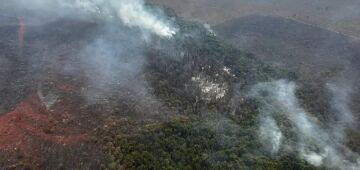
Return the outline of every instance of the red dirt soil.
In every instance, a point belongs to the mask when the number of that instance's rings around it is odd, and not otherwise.
[[[0,117],[0,151],[7,154],[12,155],[20,154],[25,157],[35,158],[40,160],[42,154],[38,152],[37,143],[42,142],[50,142],[59,145],[67,146],[86,142],[86,141],[90,140],[90,135],[86,132],[82,132],[82,130],[75,126],[63,122],[66,120],[71,120],[77,114],[69,112],[66,108],[66,102],[60,100],[53,106],[51,110],[46,108],[46,107],[41,101],[38,95],[35,93],[22,102],[12,111]]]
[[[29,88],[29,91],[9,96],[5,96],[6,100],[13,101],[14,104],[8,106],[13,110],[4,114],[0,113],[0,169],[66,169],[70,168],[79,169],[96,169],[104,159],[101,151],[97,144],[93,141],[96,128],[102,125],[104,119],[106,118],[97,106],[89,107],[80,92],[83,87],[84,80],[80,78],[76,79],[69,79],[67,75],[53,74],[48,72],[44,73],[35,69],[34,74],[35,78],[39,73],[44,74],[43,79],[36,81],[27,82],[21,85]],[[31,26],[27,31],[27,26],[24,19],[19,17],[17,22],[19,23],[17,29],[12,29],[14,34],[18,41],[15,39],[11,40],[18,43],[20,58],[27,56],[24,45],[27,32],[32,35]],[[44,88],[42,92],[52,94],[56,96],[54,104],[51,98],[50,107],[45,98],[36,90]],[[12,89],[13,84],[9,85],[8,89]],[[30,47],[32,41],[27,41]],[[20,76],[14,73],[13,77]],[[19,98],[24,99],[19,102]],[[30,78],[33,75],[29,74]]]

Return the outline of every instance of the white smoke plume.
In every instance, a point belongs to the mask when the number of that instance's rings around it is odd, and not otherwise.
[[[352,94],[354,93],[353,84],[352,82],[341,81],[334,81],[336,82],[327,83],[326,86],[329,91],[330,91],[332,96],[331,101],[332,110],[336,113],[334,117],[336,121],[332,124],[333,132],[334,136],[339,139],[347,138],[346,137],[346,132],[345,134],[346,129],[352,129],[357,126],[357,122],[351,107],[352,101]]]
[[[15,0],[6,2],[0,1],[0,14],[4,8],[9,15],[20,16],[25,16],[26,24],[30,25],[34,24],[33,19],[36,20],[36,25],[43,25],[73,22],[75,20],[81,27],[83,23],[91,24],[91,33],[80,33],[78,41],[77,40],[69,42],[70,45],[58,46],[51,49],[44,47],[49,54],[58,53],[62,51],[72,51],[68,55],[72,59],[63,59],[61,64],[55,62],[58,56],[52,57],[46,57],[48,61],[53,61],[58,66],[50,68],[55,72],[70,75],[79,76],[84,79],[84,87],[80,91],[89,104],[102,104],[113,107],[119,98],[125,96],[130,96],[134,98],[127,98],[122,101],[132,100],[130,109],[134,109],[143,108],[157,113],[155,110],[160,103],[148,91],[148,87],[142,73],[144,64],[146,59],[143,53],[147,42],[142,39],[145,36],[157,37],[169,39],[175,35],[177,31],[177,27],[174,20],[167,16],[160,8],[147,4],[142,0],[34,0],[30,2],[26,0]],[[67,32],[72,31],[72,28],[62,27],[60,25],[59,32]],[[47,97],[43,93],[43,100],[49,101],[50,106],[55,97]],[[80,36],[87,36],[85,40]],[[143,107],[135,107],[140,104]],[[53,56],[49,55],[44,54],[44,56]]]
[[[176,34],[177,30],[171,26],[170,21],[168,21],[160,20],[157,16],[152,14],[150,11],[145,8],[144,3],[143,1],[137,0],[124,0],[120,1],[110,1],[112,2],[117,2],[120,4],[117,4],[118,8],[118,15],[120,19],[121,19],[123,23],[129,26],[134,26],[142,28],[150,31],[162,37],[171,37]]]
[[[282,148],[289,148],[299,154],[299,156],[314,166],[324,166],[329,168],[344,169],[360,169],[360,158],[357,154],[353,152],[343,144],[343,139],[335,138],[331,130],[324,129],[320,122],[313,116],[306,112],[305,108],[302,108],[295,94],[297,88],[295,83],[283,80],[273,82],[261,83],[254,86],[250,92],[250,96],[259,99],[262,105],[260,117],[265,115],[265,120],[269,118],[269,115],[274,115],[278,114],[285,117],[294,128],[280,129],[291,131],[296,134],[297,138],[293,140],[292,144],[286,143],[282,143]],[[277,128],[272,128],[277,124],[271,121],[263,121],[258,132],[261,134],[265,132],[273,137],[262,137],[260,139],[271,144],[273,148],[276,146],[276,142],[279,138],[279,133]]]
[[[213,30],[209,24],[206,23],[203,25],[206,30],[212,34],[216,36],[216,34],[214,30]]]
[[[266,144],[271,144],[266,148],[272,153],[276,153],[279,151],[281,144],[283,136],[281,131],[276,122],[271,116],[266,116],[261,118],[260,123],[259,134],[258,132],[259,137],[262,141],[266,141]]]
[[[88,12],[99,14],[104,17],[115,18],[119,18],[122,22],[124,24],[130,27],[136,27],[141,29],[152,33],[165,38],[170,38],[177,33],[177,29],[171,20],[166,18],[162,11],[156,10],[158,11],[153,10],[146,6],[143,0],[110,0],[106,1],[102,0],[76,0],[75,2],[69,3],[63,3],[67,6],[74,6],[77,8],[82,9]]]
[[[345,84],[327,83],[327,87],[331,92],[333,97],[332,98],[332,103],[333,109],[337,111],[339,113],[337,116],[338,123],[344,126],[350,125],[354,123],[354,117],[350,107],[351,100],[351,96],[350,96],[353,91],[352,88]]]
[[[39,15],[43,17],[47,16],[50,20],[54,20],[65,17],[73,18],[80,17],[78,18],[91,17],[95,17],[106,20],[120,20],[125,25],[140,29],[145,33],[151,33],[164,38],[171,38],[176,34],[178,30],[174,23],[174,21],[165,15],[161,9],[147,5],[143,0],[47,0],[49,1],[41,0],[35,0],[30,3],[24,0],[14,0],[14,2],[7,2],[9,3],[0,2],[0,5],[5,6],[0,8],[17,10],[16,13],[20,13],[26,10]]]

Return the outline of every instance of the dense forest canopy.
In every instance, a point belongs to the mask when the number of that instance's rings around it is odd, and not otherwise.
[[[346,37],[291,21],[268,17],[251,16],[235,21],[229,21],[212,29],[210,25],[181,18],[171,9],[147,3],[141,0],[79,1],[52,1],[48,3],[38,0],[29,5],[19,0],[3,4],[4,12],[0,12],[0,115],[0,167],[7,169],[356,169],[360,167],[359,146],[360,136],[357,123],[359,117],[356,97],[360,94],[357,85],[356,62],[352,62],[357,54]],[[297,36],[311,32],[322,33],[316,44],[330,36],[336,37],[336,42],[322,48],[335,48],[328,53],[347,54],[343,67],[320,67],[324,63],[314,57],[325,54],[308,47],[306,53],[314,53],[313,58],[283,50],[294,44],[300,49],[305,41]],[[260,38],[260,42],[238,40],[234,32],[246,38]],[[291,61],[278,64],[278,58]],[[314,69],[321,73],[317,74],[308,71]],[[294,39],[285,39],[286,35],[291,35]],[[344,75],[351,72],[350,78]],[[294,63],[302,62],[300,67]],[[275,27],[286,31],[277,31]]]

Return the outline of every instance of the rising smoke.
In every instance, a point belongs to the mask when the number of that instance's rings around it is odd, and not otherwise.
[[[282,132],[281,131],[273,117],[270,115],[266,115],[268,116],[261,117],[259,130],[259,134],[258,134],[261,141],[265,141],[267,142],[263,145],[267,147],[266,149],[270,151],[273,154],[278,152],[280,148],[283,136]]]
[[[315,166],[324,166],[329,168],[350,169],[359,169],[360,165],[360,158],[357,154],[353,152],[343,144],[345,140],[344,138],[334,137],[333,129],[325,129],[323,124],[310,114],[303,108],[301,106],[295,94],[297,87],[295,83],[284,80],[274,81],[275,82],[260,83],[254,86],[250,92],[250,96],[257,98],[262,104],[260,117],[261,121],[259,130],[260,140],[271,145],[270,150],[272,152],[284,150],[289,150],[298,153],[300,157]],[[290,138],[291,142],[292,143],[285,143],[279,144],[281,137],[281,133],[275,122],[270,116],[283,116],[289,123],[292,127],[288,127],[285,129],[281,129],[282,132],[290,131],[297,136],[296,139]],[[333,100],[338,106],[339,110],[337,111],[349,111],[343,114],[351,114],[347,107],[343,105],[345,104],[342,100],[347,97],[346,92],[340,92],[340,96],[336,95]],[[345,129],[341,123],[336,127]],[[337,91],[335,87],[331,89]],[[277,119],[278,123],[283,123],[278,120]],[[289,137],[284,136],[284,138],[289,138]]]
[[[74,6],[74,2],[64,3],[63,2],[63,6],[72,7],[78,8],[91,13],[101,15],[99,16],[110,18],[119,18],[122,22],[124,24],[130,27],[136,27],[141,29],[144,31],[148,31],[157,35],[161,37],[170,38],[177,33],[177,29],[174,25],[173,21],[167,19],[162,11],[158,9],[156,10],[150,8],[146,6],[143,0],[111,0],[107,1],[101,0],[76,0]]]
[[[95,30],[90,34],[84,33],[86,36],[90,36],[86,42],[82,42],[81,38],[72,40],[69,45],[58,45],[50,48],[47,44],[41,44],[45,50],[43,56],[53,56],[45,59],[56,66],[50,70],[57,73],[79,77],[86,77],[86,84],[81,90],[81,92],[90,104],[107,103],[117,101],[109,99],[109,96],[124,96],[124,91],[136,93],[137,98],[133,100],[145,103],[154,102],[153,106],[158,105],[157,100],[153,98],[147,91],[147,85],[142,74],[142,71],[145,60],[143,53],[146,45],[154,39],[161,38],[159,39],[169,40],[176,34],[178,30],[174,19],[167,17],[160,8],[147,4],[142,0],[51,0],[47,1],[41,0],[35,0],[30,3],[24,0],[17,0],[6,3],[2,1],[0,9],[6,9],[7,14],[17,16],[24,16],[24,24],[30,25],[34,25],[34,18],[42,18],[36,24],[44,25],[54,23],[71,21],[76,20],[79,24],[79,28],[84,26],[80,24],[97,23],[95,27],[88,30]],[[57,55],[65,51],[69,53],[65,56],[71,56],[71,59],[65,59]],[[68,32],[67,28],[60,27],[58,31]],[[143,105],[148,110],[153,110],[153,108]],[[43,99],[51,103],[53,102],[45,97]],[[78,35],[72,33],[73,37]],[[57,62],[61,60],[61,65]],[[50,32],[45,29],[44,32]],[[79,37],[83,34],[79,33]],[[48,64],[44,64],[49,68]],[[25,14],[32,14],[28,16]],[[41,90],[41,83],[39,87]]]
[[[339,114],[335,115],[337,116],[337,120],[340,126],[351,126],[354,122],[354,117],[350,107],[351,99],[351,95],[353,92],[353,88],[350,86],[346,84],[329,83],[328,82],[327,87],[331,92],[332,94],[332,103],[333,109],[337,111]]]
[[[75,2],[58,1],[51,3],[47,1],[37,0],[32,5],[20,0],[16,7],[31,9],[35,11],[39,9],[43,12],[55,8],[57,19],[68,16],[61,10],[65,9],[77,11],[80,17],[101,19],[105,21],[120,21],[125,27],[139,29],[140,33],[131,31],[121,26],[114,28],[119,25],[104,26],[105,36],[101,35],[92,42],[86,45],[80,53],[80,60],[88,66],[85,72],[89,77],[94,90],[86,89],[84,93],[93,98],[104,94],[94,94],[100,89],[110,89],[115,85],[130,87],[136,90],[144,88],[146,82],[134,80],[140,73],[144,60],[141,49],[145,43],[140,35],[153,34],[159,37],[168,39],[176,35],[178,29],[172,19],[166,17],[161,10],[154,9],[146,5],[143,0],[77,0]],[[262,103],[258,134],[261,141],[269,146],[265,147],[273,154],[279,153],[286,149],[295,152],[312,165],[344,169],[360,169],[360,157],[344,145],[345,138],[344,131],[348,125],[354,123],[350,106],[349,108],[351,90],[347,87],[331,84],[327,86],[333,94],[333,105],[339,116],[334,129],[328,129],[302,107],[295,94],[296,90],[296,83],[281,80],[273,82],[261,83],[254,86],[249,96],[259,99]],[[288,143],[284,140],[289,137],[285,135],[285,129],[280,128],[282,123],[275,117],[278,115],[285,117],[292,127],[288,130],[297,135],[297,139],[288,139],[294,142]],[[215,98],[222,98],[225,92],[219,89],[220,85],[203,83],[205,92],[216,91],[219,95]],[[117,39],[111,39],[117,32],[112,29],[125,33]],[[194,78],[194,81],[203,82],[200,78]],[[205,25],[211,33],[212,31],[209,26]],[[100,102],[95,99],[94,103]]]
[[[167,20],[164,14],[161,10],[154,10],[146,6],[143,0],[119,0],[121,1],[113,0],[106,1],[102,0],[76,0],[75,3],[75,7],[91,13],[99,15],[106,18],[119,18],[122,22],[124,24],[130,27],[136,27],[146,32],[150,32],[157,35],[161,37],[170,38],[177,33],[177,29],[169,18]],[[73,5],[73,1],[71,4],[65,3],[62,5],[70,7]]]
[[[42,17],[47,16],[47,19],[54,20],[64,18],[72,18],[70,19],[78,18],[89,19],[91,17],[104,20],[119,20],[124,24],[130,27],[135,27],[142,30],[145,33],[151,33],[166,38],[170,38],[177,33],[178,29],[175,25],[173,20],[165,16],[164,12],[159,8],[148,5],[147,6],[143,0],[73,0],[51,0],[47,1],[39,0],[35,0],[30,3],[24,0],[16,0],[12,2],[2,2],[1,10],[8,10],[10,9],[18,15],[25,15],[29,12]]]
[[[123,91],[131,92],[137,102],[136,103],[146,110],[150,110],[154,111],[159,104],[155,98],[147,92],[148,86],[142,75],[143,67],[146,59],[143,54],[146,44],[152,41],[148,35],[153,34],[161,38],[169,39],[176,34],[177,29],[174,25],[173,21],[167,19],[162,11],[146,5],[142,0],[122,0],[118,1],[112,0],[109,1],[95,0],[84,1],[78,0],[76,8],[81,9],[90,15],[87,16],[103,19],[106,23],[101,28],[100,33],[93,42],[87,45],[80,54],[80,60],[86,67],[84,70],[90,81],[90,86],[82,91],[83,95],[93,104],[100,103],[117,102],[107,97],[112,96],[124,96]],[[153,104],[149,105],[150,100]],[[69,6],[64,3],[63,6]]]

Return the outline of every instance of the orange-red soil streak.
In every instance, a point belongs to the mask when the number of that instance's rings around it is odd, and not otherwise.
[[[53,120],[57,117],[56,114],[63,114],[48,110],[41,102],[37,95],[32,95],[24,101],[19,104],[15,109],[15,110],[0,117],[0,151],[4,151],[8,153],[17,152],[23,153],[23,154],[28,156],[32,156],[34,148],[32,146],[34,141],[39,142],[43,141],[52,142],[56,144],[69,145],[78,143],[83,142],[89,139],[89,135],[85,133],[75,134],[71,134],[76,130],[75,127],[66,127],[66,125],[59,123],[58,124],[59,120]],[[54,129],[56,130],[50,132],[47,128]]]

